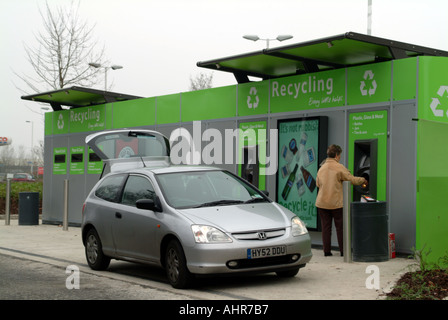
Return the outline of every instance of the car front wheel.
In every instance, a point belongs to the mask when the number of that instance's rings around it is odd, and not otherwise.
[[[101,241],[95,229],[92,229],[87,232],[86,238],[85,251],[87,261],[89,266],[94,270],[104,270],[108,268],[111,259],[103,254]]]
[[[165,258],[165,266],[168,279],[172,287],[179,289],[188,288],[191,284],[193,279],[193,275],[188,271],[187,266],[186,260],[181,244],[176,240],[172,240],[167,247]]]

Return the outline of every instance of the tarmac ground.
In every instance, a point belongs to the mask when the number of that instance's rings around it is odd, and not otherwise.
[[[242,300],[246,299],[267,300],[384,300],[384,294],[390,291],[402,274],[410,270],[415,261],[406,257],[397,257],[384,262],[345,262],[338,251],[333,251],[333,256],[325,258],[321,249],[313,249],[313,258],[299,273],[296,277],[288,279],[274,278],[273,274],[247,279],[214,280],[202,282],[199,288],[188,289],[188,296],[194,300],[218,300],[225,299]],[[62,226],[42,224],[31,226],[19,225],[17,219],[11,219],[8,226],[0,216],[0,255],[4,255],[57,265],[64,267],[71,265],[79,266],[80,272],[88,274],[98,274],[87,266],[81,236],[81,228],[73,226],[64,231]],[[172,289],[164,277],[164,273],[160,272],[155,278],[135,276],[140,273],[149,274],[139,266],[125,275],[119,272],[109,272],[106,277],[126,277],[126,281],[140,285],[143,281],[145,286],[177,294],[186,295],[185,290]],[[112,260],[110,269],[115,270],[122,268],[132,270],[131,263]]]

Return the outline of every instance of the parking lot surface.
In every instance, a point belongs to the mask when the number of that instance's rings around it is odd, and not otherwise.
[[[27,226],[19,225],[17,220],[11,218],[10,225],[5,225],[5,220],[0,220],[0,254],[33,261],[42,262],[65,269],[68,265],[74,265],[79,268],[81,280],[84,275],[93,275],[102,276],[116,280],[121,280],[150,289],[155,289],[170,293],[179,294],[179,299],[208,300],[244,300],[248,299],[265,300],[379,300],[384,299],[384,293],[389,291],[402,274],[408,271],[410,265],[414,264],[414,260],[406,258],[396,258],[383,262],[345,262],[336,250],[331,257],[324,257],[322,249],[313,249],[313,257],[310,263],[300,271],[296,277],[287,279],[277,277],[274,273],[245,277],[241,276],[198,279],[198,283],[194,288],[186,290],[178,290],[171,287],[162,269],[113,260],[108,270],[100,272],[91,270],[87,265],[79,227],[69,227],[66,232],[60,226],[41,224],[33,226]]]

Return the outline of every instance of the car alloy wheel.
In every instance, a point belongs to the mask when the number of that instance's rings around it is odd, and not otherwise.
[[[99,237],[95,229],[92,229],[87,232],[86,238],[85,251],[87,261],[90,267],[95,270],[103,270],[108,267],[110,262],[110,258],[104,255],[102,251],[102,245]]]
[[[172,240],[167,247],[165,264],[167,276],[170,283],[173,287],[178,289],[187,288],[191,283],[193,277],[191,273],[187,269],[185,256],[182,248],[179,242],[175,240]]]
[[[98,254],[98,244],[97,240],[95,236],[91,234],[87,239],[86,248],[86,253],[89,264],[95,264],[96,260],[97,262]]]

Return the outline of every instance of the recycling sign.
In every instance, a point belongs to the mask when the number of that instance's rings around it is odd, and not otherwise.
[[[257,94],[257,90],[256,87],[251,87],[247,99],[247,105],[249,109],[254,109],[258,107],[259,102],[259,98]]]
[[[438,108],[441,104],[441,100],[446,101],[448,101],[448,86],[444,85],[440,86],[437,92],[438,97],[433,97],[431,103],[430,102],[430,107],[435,117],[444,117],[445,115],[443,110]],[[448,111],[447,109],[446,115],[448,118]]]
[[[367,96],[367,93],[370,97],[371,96],[375,94],[377,88],[377,84],[375,79],[374,78],[374,74],[372,70],[366,70],[363,77],[364,80],[361,81],[360,89],[362,96]],[[365,83],[370,83],[370,85],[369,86]]]
[[[241,84],[238,85],[238,116],[250,116],[268,113],[269,93],[269,81],[262,81],[258,82],[254,82]]]
[[[59,130],[62,130],[64,127],[64,121],[62,113],[61,115],[60,113],[58,118],[57,125],[57,126]]]
[[[391,100],[392,70],[392,66],[391,62],[384,62],[365,66],[359,66],[346,69],[347,73],[347,104],[352,105],[383,102]]]
[[[68,111],[64,110],[65,111],[59,111],[52,113],[52,129],[54,134],[65,134],[69,132],[69,122]]]

